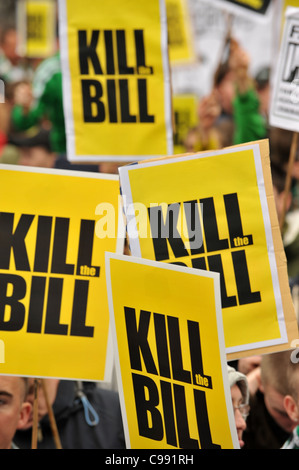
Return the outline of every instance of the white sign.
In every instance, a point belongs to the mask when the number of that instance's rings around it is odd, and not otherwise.
[[[271,126],[277,127],[297,132],[299,131],[299,8],[295,8],[289,7],[286,11],[282,43],[280,48],[279,57],[274,84],[269,117]]]

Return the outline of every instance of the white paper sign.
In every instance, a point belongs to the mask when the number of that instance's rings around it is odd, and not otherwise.
[[[279,56],[271,102],[269,119],[271,126],[277,127],[297,132],[299,131],[299,8],[295,8],[289,7],[286,11],[284,31],[280,49]]]

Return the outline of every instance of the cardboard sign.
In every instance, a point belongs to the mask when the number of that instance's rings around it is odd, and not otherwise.
[[[0,230],[0,338],[3,342],[5,351],[5,361],[0,367],[1,374],[86,380],[110,380],[112,369],[111,345],[109,341],[109,317],[105,275],[104,250],[123,251],[123,239],[115,237],[106,237],[101,229],[103,212],[101,203],[114,207],[116,220],[118,216],[119,180],[116,175],[104,176],[96,173],[47,170],[5,165],[0,166],[1,195]]]
[[[248,19],[249,17],[253,20],[261,22],[266,20],[270,14],[271,8],[271,0],[213,0],[209,0],[209,3],[228,11],[230,13],[243,16]]]
[[[163,0],[130,0],[126,2],[115,0],[112,5],[110,0],[59,0],[60,38],[63,78],[64,106],[67,134],[67,148],[69,161],[80,162],[119,161],[135,161],[147,157],[171,154],[173,148],[171,118],[171,100],[167,40],[167,30],[165,4]]]
[[[298,73],[299,67],[299,8],[288,7],[285,14],[285,21],[282,40],[279,55],[271,101],[269,120],[272,126],[298,132],[299,130],[299,77]]]
[[[198,115],[197,113],[198,99],[195,95],[189,94],[183,94],[179,95],[173,95],[173,108],[175,125],[174,140],[174,154],[180,154],[185,152],[184,141],[186,137],[189,130],[195,127],[198,123]]]
[[[109,296],[109,306],[114,344],[117,351],[117,370],[127,448],[170,449],[176,448],[203,449],[238,448],[230,390],[228,383],[220,303],[219,275],[192,269],[125,256],[117,256],[107,253],[106,258],[107,283]]]
[[[122,192],[132,255],[148,259],[213,271],[220,273],[222,309],[226,350],[230,358],[243,356],[273,350],[286,349],[298,331],[287,278],[286,261],[279,230],[270,173],[268,140],[219,150],[173,157],[126,166],[119,169]]]
[[[17,3],[17,20],[18,42],[17,48],[20,55],[32,58],[44,58],[49,56],[55,52],[56,46],[56,3],[52,0],[19,0]]]
[[[187,0],[166,0],[167,23],[168,29],[168,42],[170,65],[180,65],[188,63],[196,63],[196,58],[193,35],[188,8]]]

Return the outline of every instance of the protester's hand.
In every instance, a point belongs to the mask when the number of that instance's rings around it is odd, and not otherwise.
[[[233,74],[236,85],[240,92],[245,92],[251,84],[251,79],[249,75],[249,71],[250,59],[248,53],[242,48],[240,46],[235,40],[231,45],[231,50],[229,60],[229,66]]]
[[[23,107],[25,112],[29,110],[33,100],[31,85],[27,83],[24,82],[17,85],[14,92],[14,103]]]
[[[232,70],[243,69],[248,69],[249,65],[250,62],[248,53],[243,49],[235,42],[234,41],[231,45],[229,61],[229,65]]]
[[[214,92],[209,95],[204,97],[200,100],[198,109],[199,123],[201,128],[206,131],[210,129],[214,124],[220,113],[221,109],[218,101]]]
[[[246,375],[257,367],[260,366],[261,362],[261,356],[257,355],[253,356],[252,356],[244,358],[238,360],[238,370],[242,373]]]
[[[248,381],[249,391],[251,396],[255,395],[255,394],[261,387],[261,367],[259,366],[260,367],[256,367],[252,370],[246,375]]]

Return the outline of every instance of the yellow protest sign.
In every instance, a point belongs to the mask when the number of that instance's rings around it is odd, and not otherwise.
[[[109,341],[109,317],[106,288],[104,257],[105,250],[123,250],[123,239],[106,235],[102,225],[102,217],[107,204],[114,208],[117,221],[119,190],[119,178],[115,175],[102,175],[94,173],[58,170],[28,169],[24,167],[0,165],[1,195],[0,232],[0,338],[5,348],[5,361],[0,366],[0,373],[38,377],[53,377],[88,380],[110,380],[112,370],[111,345]]]
[[[17,4],[17,18],[18,40],[18,51],[20,55],[35,58],[42,58],[47,57],[54,53],[56,46],[56,3],[52,0],[19,0]]]
[[[267,353],[272,349],[286,349],[292,340],[297,337],[298,331],[287,278],[286,262],[279,229],[273,194],[269,160],[268,140],[220,150],[190,154],[125,166],[119,170],[132,255],[148,259],[214,271],[220,273],[222,308],[226,350],[230,358],[237,357],[262,350]]]
[[[184,141],[187,135],[189,130],[193,129],[198,123],[198,115],[197,113],[198,99],[195,95],[189,94],[179,94],[173,96],[173,108],[175,125],[174,140],[174,153],[177,154],[183,153],[185,150]]]
[[[166,0],[167,23],[168,27],[168,37],[169,57],[171,65],[181,65],[185,63],[189,63],[196,62],[196,58],[192,30],[188,7],[186,0]]]
[[[105,161],[130,161],[142,159],[148,156],[158,156],[171,154],[173,146],[172,137],[170,84],[167,45],[167,31],[165,5],[163,0],[135,0],[121,1],[97,0],[59,0],[60,38],[63,77],[64,107],[66,121],[68,157],[70,161],[92,162]]]
[[[120,256],[106,253],[106,266],[110,316],[114,343],[117,353],[117,370],[127,448],[162,449],[179,448],[200,449],[239,448],[228,381],[221,313],[219,274],[206,272],[127,256]]]

